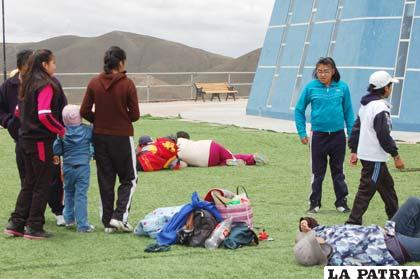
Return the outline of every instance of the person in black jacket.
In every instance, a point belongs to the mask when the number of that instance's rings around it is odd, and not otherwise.
[[[18,142],[22,149],[25,168],[25,179],[18,195],[15,208],[10,217],[9,222],[3,233],[12,236],[22,236],[27,239],[40,240],[52,236],[43,229],[45,222],[44,214],[50,192],[53,168],[53,142],[57,136],[64,137],[65,128],[58,120],[61,113],[59,102],[61,95],[59,87],[52,77],[56,69],[55,58],[52,52],[46,49],[42,49],[34,52],[28,59],[28,69],[23,74],[18,96],[18,107],[14,113],[20,119],[19,137]]]
[[[18,72],[4,82],[0,88],[0,125],[6,129],[15,142],[15,147],[16,161],[21,182],[21,187],[22,187],[26,172],[23,159],[23,152],[19,143],[18,137],[18,133],[20,126],[19,118],[16,117],[14,113],[18,102],[18,93],[20,86],[22,73],[26,71],[27,67],[27,62],[34,50],[26,49],[17,53],[17,64]],[[60,167],[54,165],[52,172],[52,185],[49,192],[48,203],[52,211],[56,218],[57,225],[61,226],[65,224],[62,214],[63,208],[63,188],[60,171]],[[59,121],[62,122],[61,115],[61,111],[67,103],[67,100],[61,87],[58,80],[54,79],[58,86],[60,93],[58,97],[58,102],[60,114]]]

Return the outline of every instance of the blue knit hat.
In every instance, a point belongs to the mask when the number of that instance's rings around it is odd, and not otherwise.
[[[151,137],[147,135],[144,135],[140,137],[139,140],[139,145],[146,145],[154,141],[152,139]]]

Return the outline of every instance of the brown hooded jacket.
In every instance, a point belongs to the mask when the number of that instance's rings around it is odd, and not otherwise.
[[[132,123],[138,120],[140,116],[139,107],[136,88],[133,81],[127,77],[125,73],[109,74],[102,73],[95,77],[89,82],[80,110],[81,116],[93,124],[95,134],[122,136],[133,136],[134,132]]]

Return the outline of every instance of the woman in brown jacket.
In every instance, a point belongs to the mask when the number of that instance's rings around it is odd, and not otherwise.
[[[94,78],[89,82],[80,111],[83,118],[93,123],[93,140],[97,170],[97,174],[102,206],[102,221],[106,233],[117,231],[131,232],[133,228],[128,222],[128,216],[134,191],[137,183],[136,160],[133,139],[134,130],[132,123],[138,120],[140,115],[136,88],[133,81],[127,77],[125,69],[126,53],[119,47],[113,46],[106,51],[104,59],[104,72]],[[120,184],[115,208],[115,184],[117,174]]]

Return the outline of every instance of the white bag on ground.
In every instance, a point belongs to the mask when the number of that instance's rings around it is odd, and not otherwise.
[[[144,219],[140,220],[133,233],[139,236],[143,235],[148,236],[152,238],[156,238],[156,236],[167,222],[177,213],[179,212],[184,205],[179,206],[161,208],[158,208],[153,211],[145,216]]]

